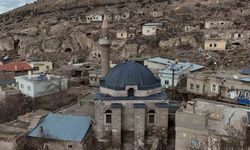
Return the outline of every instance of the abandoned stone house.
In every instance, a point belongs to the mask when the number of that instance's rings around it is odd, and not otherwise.
[[[114,15],[114,19],[118,21],[121,20],[125,20],[130,18],[130,12],[120,12],[122,13],[118,13]]]
[[[233,30],[226,30],[228,31],[220,30],[212,30],[206,31],[204,32],[205,46],[204,44],[205,49],[210,50],[221,50],[225,48],[225,47],[228,49],[243,48],[247,48],[249,47],[248,44],[250,36],[250,32],[247,30],[235,30],[231,29]],[[213,46],[213,44],[219,45],[218,44],[222,46],[221,48],[218,47]],[[210,48],[210,44],[212,44],[211,46]]]
[[[249,148],[250,144],[246,139],[248,138],[249,128],[244,129],[245,121],[247,118],[247,113],[249,113],[249,108],[245,106],[242,106],[225,103],[202,99],[195,99],[188,102],[186,108],[180,108],[176,113],[176,118],[175,122],[176,126],[176,133],[175,150],[187,150],[191,149],[214,150],[229,150],[227,149],[237,150],[242,149],[243,146]],[[233,132],[240,132],[238,136],[236,136],[229,134]],[[238,143],[231,142],[231,140],[238,141]],[[241,145],[243,143],[246,145]]]
[[[232,26],[232,22],[231,21],[217,20],[206,20],[205,23],[205,29],[224,29],[228,28]]]
[[[163,28],[163,24],[161,23],[147,23],[143,25],[142,28],[142,34],[146,36],[155,35],[157,35]]]
[[[95,105],[96,109],[95,116],[96,125],[95,128],[97,139],[101,141],[107,138],[114,148],[121,149],[122,144],[126,144],[122,140],[129,138],[134,141],[132,145],[136,147],[142,144],[149,145],[153,143],[147,143],[147,138],[158,135],[157,138],[163,138],[163,143],[167,143],[168,115],[168,102],[164,93],[161,88],[160,82],[148,68],[136,62],[130,61],[128,62],[122,62],[109,71],[107,75],[100,81],[100,90],[96,93]]]
[[[199,95],[211,97],[217,97],[221,100],[228,100],[234,103],[238,102],[244,104],[250,104],[250,85],[249,78],[250,80],[250,75],[245,75],[240,73],[236,71],[219,71],[215,72],[207,71],[203,71],[205,72],[200,72],[188,74],[187,77],[187,86],[186,88],[187,92],[197,95]]]
[[[60,115],[61,114],[48,114],[48,115],[41,118],[37,125],[28,133],[28,137],[27,139],[32,143],[30,146],[35,149],[54,150],[72,149],[77,150],[93,150],[96,148],[95,147],[92,142],[93,142],[93,136],[91,122],[92,119],[90,117],[82,116]]]
[[[119,39],[127,39],[128,37],[128,31],[126,30],[120,30],[116,32],[116,38]]]
[[[222,39],[205,39],[204,46],[204,50],[219,51],[223,51],[227,49],[227,41]]]
[[[101,15],[87,15],[86,17],[86,21],[87,23],[96,22],[101,22],[103,20],[103,16]]]
[[[161,11],[152,11],[154,12],[150,12],[150,14],[151,16],[156,18],[157,17],[162,17],[164,13]]]
[[[197,23],[199,24],[190,25],[186,25],[184,28],[184,31],[187,32],[199,31],[201,28],[201,24]]]

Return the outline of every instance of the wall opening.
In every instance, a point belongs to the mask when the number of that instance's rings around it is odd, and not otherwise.
[[[63,51],[67,53],[72,52],[72,49],[71,48],[67,48]]]
[[[129,88],[131,89],[128,89],[128,97],[134,97],[135,95],[135,90],[133,88]]]
[[[19,46],[20,40],[18,39],[16,40],[14,40],[14,49],[19,49],[21,47]]]

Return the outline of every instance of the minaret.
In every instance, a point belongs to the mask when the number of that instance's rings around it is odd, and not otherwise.
[[[109,36],[109,26],[107,16],[105,13],[104,18],[102,24],[101,32],[101,36],[99,40],[99,44],[100,44],[102,48],[101,65],[101,75],[102,77],[106,76],[107,73],[110,67],[110,52],[109,52],[110,50],[111,40]]]

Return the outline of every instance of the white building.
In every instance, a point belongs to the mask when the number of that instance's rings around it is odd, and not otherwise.
[[[90,15],[86,16],[86,21],[87,23],[96,22],[101,22],[103,19],[102,15]]]
[[[163,24],[161,23],[147,23],[143,25],[142,28],[142,34],[147,36],[152,35],[157,35],[157,31],[158,31],[162,30]]]
[[[57,92],[58,92],[61,90],[66,90],[68,87],[68,79],[63,77],[48,75],[27,75],[23,76],[15,77],[16,83],[17,81],[18,88],[21,92],[23,94],[34,98]]]
[[[200,65],[190,63],[188,62],[176,62],[172,60],[157,57],[155,58],[148,59],[144,61],[144,65],[145,65],[156,75],[161,79],[161,83],[162,87],[169,88],[171,88],[173,84],[175,88],[179,82],[185,77],[185,74],[203,69],[205,67]]]

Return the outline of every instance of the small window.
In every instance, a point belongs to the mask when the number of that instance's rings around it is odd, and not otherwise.
[[[22,84],[20,84],[20,88],[23,89],[24,87],[24,85]]]
[[[46,69],[49,70],[50,68],[50,66],[46,65]]]
[[[105,123],[107,124],[111,124],[112,122],[112,111],[111,110],[107,110],[105,113]]]
[[[150,30],[147,30],[147,33],[150,33]]]
[[[123,37],[123,34],[121,32],[121,37]]]
[[[134,97],[135,95],[135,90],[133,88],[129,88],[131,89],[128,89],[128,97]]]
[[[221,22],[221,25],[224,25],[224,22]]]
[[[217,47],[217,44],[214,44],[214,47]]]
[[[245,98],[249,98],[249,92],[245,92]]]
[[[154,110],[150,110],[148,113],[148,123],[151,124],[155,124],[155,111]]]
[[[238,34],[238,38],[241,38],[241,34]]]
[[[196,89],[199,90],[200,89],[200,85],[196,85]]]
[[[204,85],[203,87],[203,91],[205,91],[206,90],[206,86]]]
[[[73,145],[68,145],[68,149],[73,149]]]
[[[216,92],[216,85],[214,84],[212,84],[212,92]]]
[[[39,67],[33,67],[34,72],[35,71],[38,71],[39,69]]]
[[[192,84],[190,84],[190,89],[194,89],[194,85]]]
[[[28,91],[31,91],[31,86],[28,86]]]
[[[213,47],[213,44],[210,44],[210,47]]]
[[[169,80],[165,80],[165,85],[169,85]]]
[[[210,23],[210,25],[213,25],[213,23]]]

